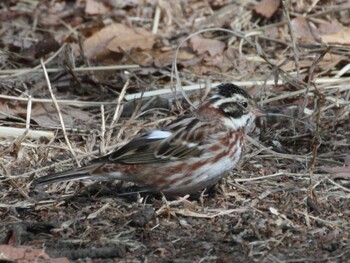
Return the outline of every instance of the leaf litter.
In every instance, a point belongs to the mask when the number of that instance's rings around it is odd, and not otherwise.
[[[219,1],[185,1],[181,2],[153,1],[10,1],[0,2],[0,30],[1,128],[28,127],[34,131],[56,130],[55,138],[2,137],[0,179],[1,255],[10,255],[3,260],[16,261],[22,250],[28,251],[25,260],[71,262],[84,258],[160,262],[172,260],[207,262],[284,262],[345,261],[349,258],[350,222],[349,182],[350,123],[349,50],[347,38],[349,5],[344,2],[271,1],[267,0],[255,3]],[[28,94],[34,99],[48,99],[51,93],[42,85],[45,81],[40,65],[37,70],[24,71],[38,66],[43,55],[55,97],[67,103],[59,105],[74,155],[82,163],[120,146],[137,134],[166,123],[190,109],[181,95],[174,98],[170,89],[172,57],[182,40],[197,30],[211,27],[229,28],[237,33],[233,35],[222,31],[208,31],[190,39],[180,49],[177,62],[181,84],[187,89],[191,100],[198,104],[212,83],[235,82],[247,88],[270,114],[252,133],[244,159],[236,170],[216,186],[197,195],[168,200],[161,196],[142,193],[134,185],[119,182],[93,183],[89,181],[61,183],[31,192],[30,183],[34,176],[67,169],[76,165],[57,118],[59,112],[46,100],[35,100],[28,115]],[[155,92],[162,91],[156,100],[134,101],[130,104],[118,99],[126,82],[128,82],[125,99],[139,93],[151,98]]]

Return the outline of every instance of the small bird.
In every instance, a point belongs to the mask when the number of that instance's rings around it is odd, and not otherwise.
[[[231,83],[225,83],[220,85],[212,92],[212,96],[199,105],[195,111],[187,115],[182,116],[160,129],[154,130],[134,139],[110,154],[92,161],[86,166],[58,173],[51,174],[35,179],[32,185],[40,185],[78,179],[114,180],[122,180],[135,183],[152,192],[161,192],[167,195],[181,195],[190,194],[214,185],[234,168],[242,157],[244,149],[246,132],[250,129],[256,117],[264,116],[264,112],[258,107],[256,103],[246,91]]]

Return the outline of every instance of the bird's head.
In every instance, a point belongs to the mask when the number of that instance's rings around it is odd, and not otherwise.
[[[213,95],[209,98],[209,102],[213,108],[217,109],[222,116],[224,125],[229,128],[236,129],[247,128],[254,122],[255,118],[260,116],[264,116],[264,112],[259,108],[257,104],[247,92],[243,89],[233,84],[229,83],[223,83],[214,90]]]

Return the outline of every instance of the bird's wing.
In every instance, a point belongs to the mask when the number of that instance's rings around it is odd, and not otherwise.
[[[105,161],[128,164],[155,163],[180,160],[185,158],[198,157],[202,152],[202,148],[201,146],[207,134],[204,126],[207,125],[202,123],[194,117],[184,121],[180,120],[170,124],[163,130],[156,130],[134,139],[116,151],[106,156],[96,160],[96,162],[101,162]]]

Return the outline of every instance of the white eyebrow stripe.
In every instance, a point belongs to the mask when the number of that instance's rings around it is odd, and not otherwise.
[[[151,132],[147,135],[147,137],[145,138],[150,139],[162,139],[170,137],[172,134],[172,132],[159,130],[155,130]]]
[[[214,107],[217,108],[218,108],[218,106],[224,103],[230,102],[234,102],[237,101],[237,97],[229,97],[231,98],[220,99],[213,104]]]
[[[218,108],[218,106],[224,103],[231,102],[246,101],[250,99],[248,99],[242,95],[240,94],[234,94],[232,97],[224,98],[218,100],[213,103],[213,106],[216,108]]]

